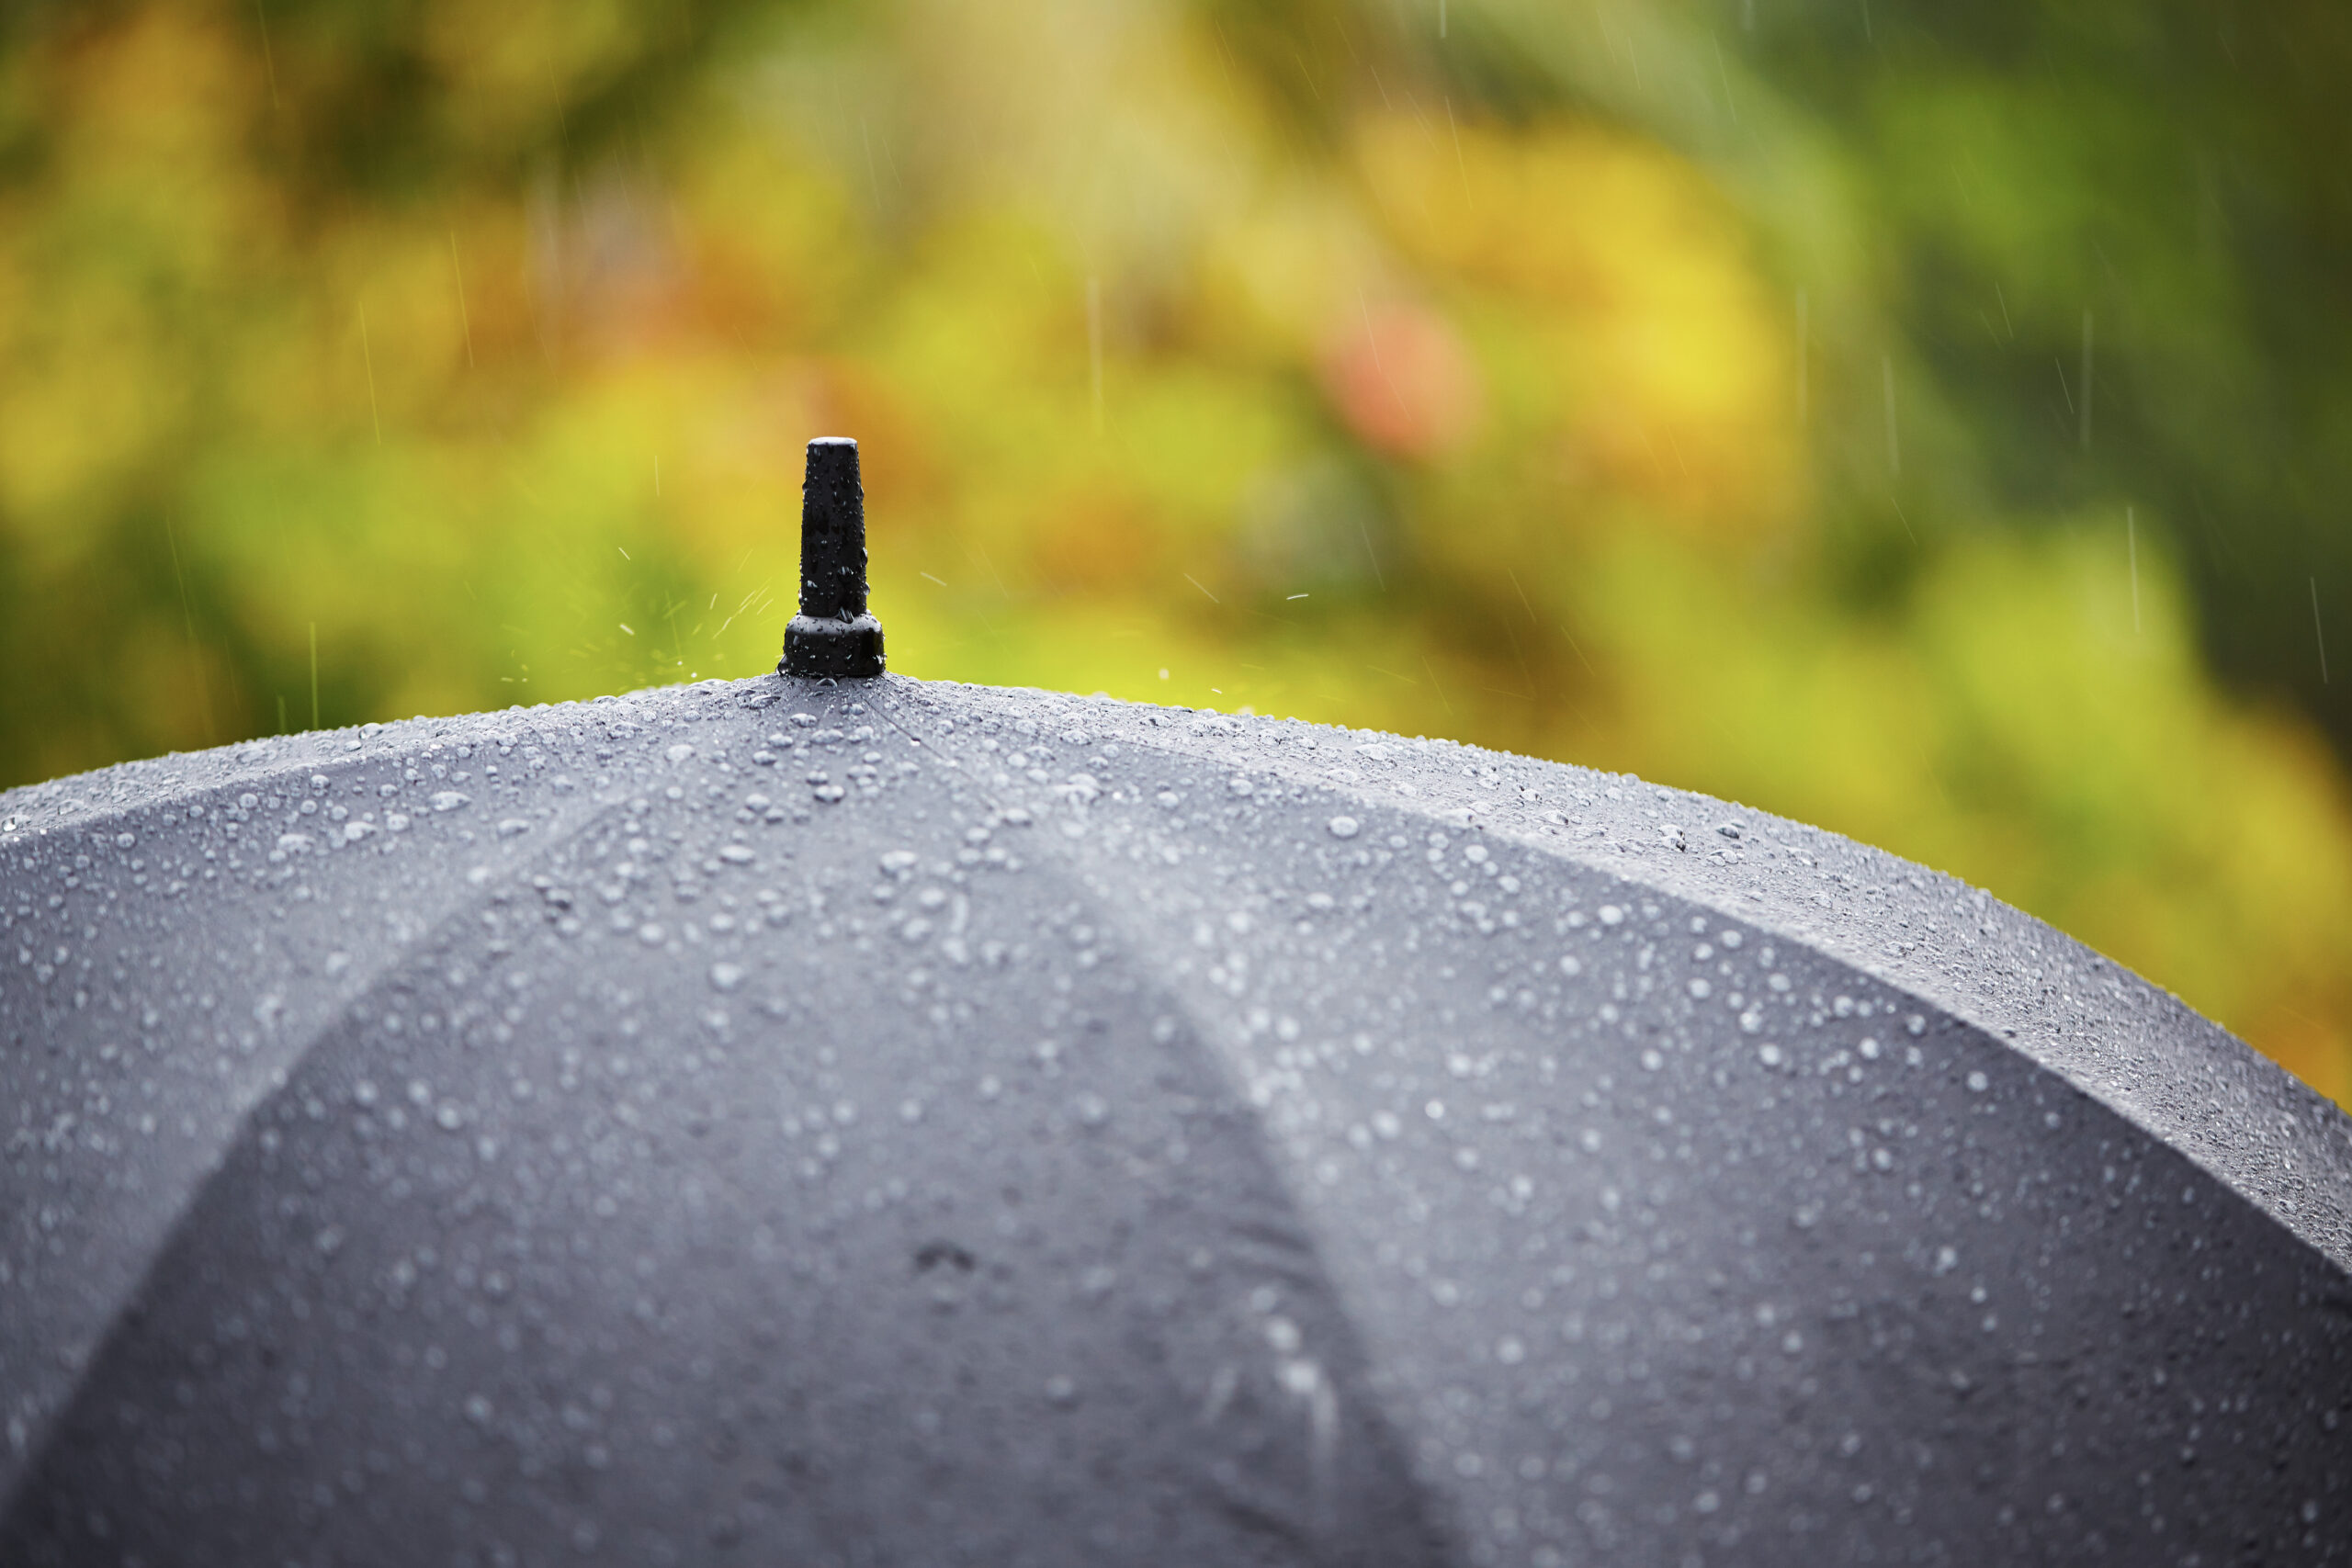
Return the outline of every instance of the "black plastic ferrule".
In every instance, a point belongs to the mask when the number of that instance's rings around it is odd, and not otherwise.
[[[803,497],[799,612],[788,625],[779,671],[788,676],[867,678],[885,672],[883,633],[878,621],[867,612],[866,554],[858,447],[853,439],[833,437],[811,440],[808,446]]]

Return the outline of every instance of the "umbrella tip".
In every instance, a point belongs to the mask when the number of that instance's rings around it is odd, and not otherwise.
[[[867,610],[866,558],[862,486],[856,441],[843,437],[820,437],[808,443],[803,497],[799,612],[788,624],[779,672],[794,676],[865,678],[881,675],[885,667],[882,627]]]

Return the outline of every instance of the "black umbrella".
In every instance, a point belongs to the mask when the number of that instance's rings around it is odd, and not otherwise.
[[[1981,892],[1828,834],[1637,780],[1396,736],[956,684],[786,676],[290,738],[124,767],[0,795],[0,1063],[8,1110],[0,1271],[0,1561],[9,1563],[1120,1562],[2342,1562],[2352,1548],[2352,1130],[2342,1114],[2167,996]],[[858,628],[862,593],[805,616]],[[866,637],[795,630],[827,659]]]

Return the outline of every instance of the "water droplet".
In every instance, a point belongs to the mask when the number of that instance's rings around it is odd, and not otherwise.
[[[739,987],[745,973],[740,965],[723,962],[713,964],[709,972],[710,982],[715,988],[722,992],[731,992]]]

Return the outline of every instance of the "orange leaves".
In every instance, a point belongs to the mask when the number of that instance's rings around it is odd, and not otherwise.
[[[1361,326],[1339,334],[1325,356],[1322,370],[1325,386],[1351,432],[1367,445],[1396,457],[1427,460],[1454,452],[1473,435],[1482,412],[1483,395],[1476,367],[1461,340],[1441,315],[1424,307],[1387,305],[1375,311],[1366,309]]]

